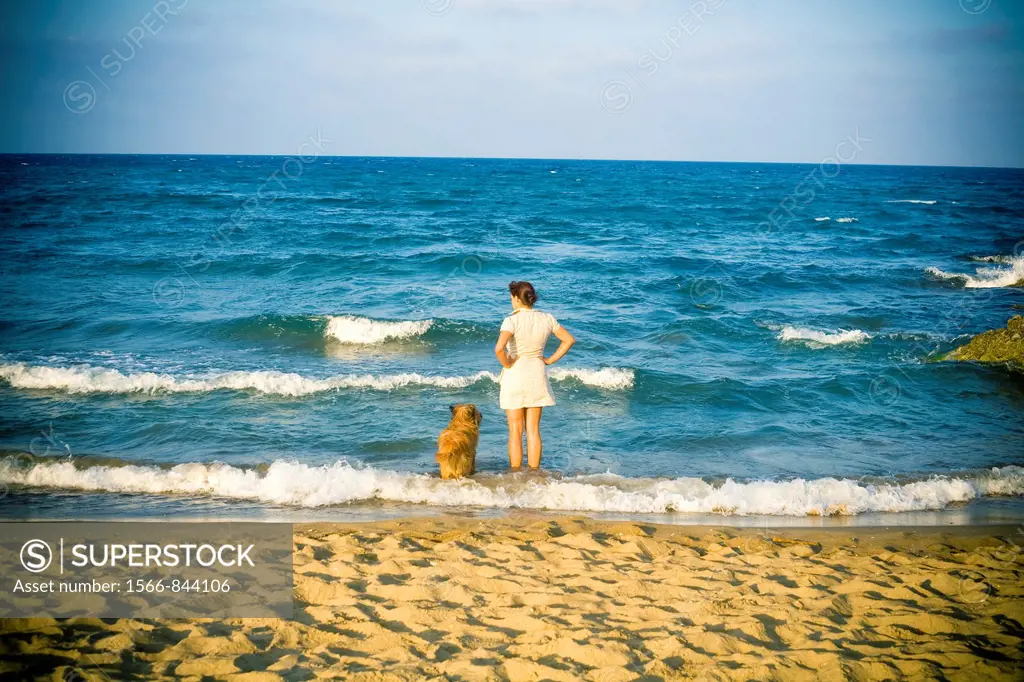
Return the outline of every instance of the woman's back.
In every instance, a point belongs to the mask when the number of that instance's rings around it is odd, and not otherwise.
[[[510,331],[513,335],[508,344],[510,354],[514,357],[542,357],[545,346],[552,332],[560,328],[559,324],[551,314],[531,309],[521,308],[503,320],[501,331]]]

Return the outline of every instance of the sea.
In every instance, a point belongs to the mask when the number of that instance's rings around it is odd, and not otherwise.
[[[1023,311],[1024,170],[893,166],[434,158],[359,158],[308,154],[304,156],[0,155],[0,519],[153,519],[362,520],[411,516],[567,513],[674,523],[801,524],[962,524],[1024,521],[1024,376],[1005,367],[942,361],[943,354]],[[549,371],[557,403],[543,412],[544,455],[540,472],[510,472],[494,348],[512,280],[530,280],[540,296],[536,307],[554,315],[578,340],[572,351]],[[483,414],[475,477],[456,482],[439,479],[435,443],[456,403],[475,403]]]

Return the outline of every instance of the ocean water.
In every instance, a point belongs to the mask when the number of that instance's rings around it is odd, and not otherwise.
[[[935,361],[975,333],[1003,325],[1024,300],[1024,180],[1024,170],[993,169],[528,160],[170,156],[4,156],[0,158],[0,519],[184,516],[332,519],[439,513],[493,514],[512,509],[571,511],[676,520],[758,516],[899,518],[942,510],[968,514],[980,504],[1018,515],[1024,484],[1024,379],[1004,368]],[[533,281],[546,309],[574,333],[579,343],[551,373],[558,405],[545,411],[543,472],[509,474],[493,350],[512,279]],[[475,402],[484,413],[476,478],[456,483],[437,479],[433,447],[454,402]]]

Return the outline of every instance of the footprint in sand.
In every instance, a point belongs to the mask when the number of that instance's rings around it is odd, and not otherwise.
[[[774,546],[769,533],[765,530],[748,536],[744,538],[740,546],[741,550],[744,555],[758,555],[763,554],[769,550]]]
[[[437,564],[432,574],[426,577],[421,586],[422,599],[439,603],[472,601],[474,591],[471,587],[479,580],[479,576],[474,573],[471,565],[460,562],[453,562],[444,564]]]
[[[961,575],[958,585],[958,590],[961,600],[970,605],[979,605],[985,602],[991,595],[993,591],[992,585],[987,582],[985,578],[981,573],[974,571],[967,571]]]

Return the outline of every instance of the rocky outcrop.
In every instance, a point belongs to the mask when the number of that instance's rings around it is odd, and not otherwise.
[[[1017,315],[1009,320],[1005,329],[998,329],[985,332],[974,337],[969,343],[954,350],[945,356],[945,360],[954,360],[999,363],[1007,363],[1015,369],[1024,371],[1024,316]]]

